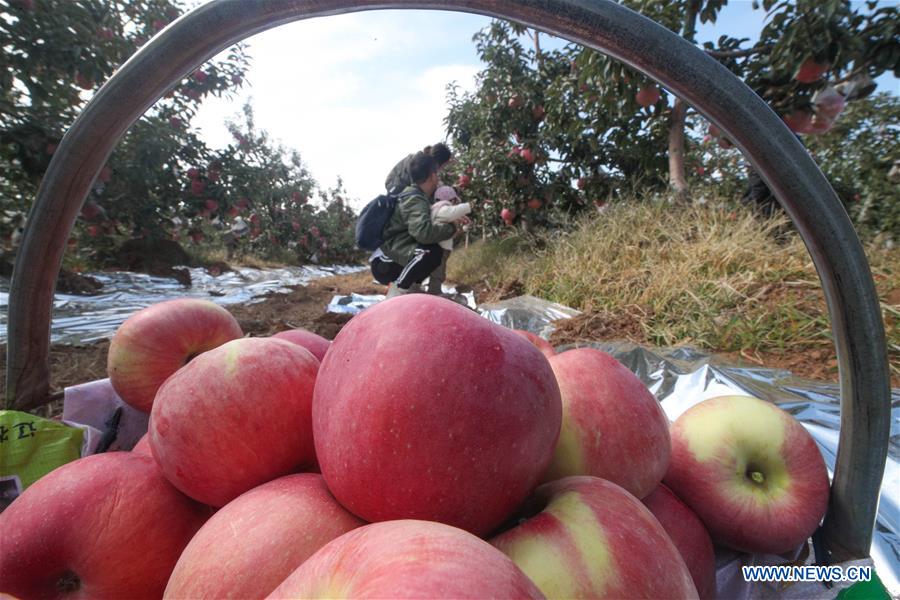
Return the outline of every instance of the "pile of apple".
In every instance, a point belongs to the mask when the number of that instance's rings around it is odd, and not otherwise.
[[[699,403],[670,424],[653,395],[627,368],[605,353],[585,347],[557,354],[545,340],[491,323],[453,302],[420,293],[383,301],[353,318],[332,342],[298,329],[267,338],[247,338],[228,311],[204,300],[176,300],[155,305],[126,320],[110,344],[108,374],[122,399],[150,413],[148,435],[131,451],[88,456],[59,468],[32,485],[0,515],[0,591],[18,597],[233,598],[711,598],[715,596],[714,543],[747,552],[786,553],[805,543],[825,514],[829,485],[825,464],[813,439],[795,419],[770,403],[743,396],[720,397]]]

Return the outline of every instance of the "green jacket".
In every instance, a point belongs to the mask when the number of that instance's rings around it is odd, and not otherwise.
[[[409,154],[395,165],[385,180],[385,186],[388,193],[398,193],[412,184],[411,177],[409,174],[409,163],[415,154]]]
[[[390,219],[383,231],[384,242],[380,249],[391,260],[403,265],[410,261],[418,244],[434,244],[452,237],[455,233],[455,226],[449,223],[436,224],[431,221],[431,202],[417,185],[410,185],[404,190]]]

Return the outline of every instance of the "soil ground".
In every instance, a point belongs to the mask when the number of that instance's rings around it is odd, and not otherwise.
[[[314,280],[308,286],[294,286],[289,294],[271,294],[258,303],[228,306],[247,335],[264,336],[288,329],[302,327],[332,340],[351,316],[326,312],[326,306],[335,295],[384,293],[384,287],[373,282],[368,271]],[[555,345],[581,341],[628,340],[646,345],[641,332],[638,306],[615,315],[606,313],[587,313],[573,319],[559,322],[550,340]],[[72,385],[106,377],[106,358],[109,342],[103,341],[89,345],[54,345],[51,349],[51,389],[57,391]],[[834,347],[825,349],[807,350],[777,354],[728,354],[729,362],[784,369],[805,378],[829,382],[837,382],[837,365]],[[475,288],[477,302],[490,302],[518,295],[519,290],[490,290]],[[0,347],[0,372],[5,380],[6,345]],[[900,387],[900,378],[894,375],[891,387]],[[56,413],[55,407],[51,406],[39,412]]]

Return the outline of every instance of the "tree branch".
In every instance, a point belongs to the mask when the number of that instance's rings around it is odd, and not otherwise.
[[[754,55],[771,49],[774,46],[767,44],[763,44],[746,49],[725,51],[723,50],[704,50],[710,56],[717,59],[726,58],[740,58]]]

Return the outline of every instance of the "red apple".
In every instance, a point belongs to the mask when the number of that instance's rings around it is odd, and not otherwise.
[[[145,456],[152,457],[152,452],[149,441],[149,434],[144,434],[138,441],[132,449],[131,452],[136,454],[140,454]]]
[[[157,393],[150,418],[149,433],[153,454],[169,481],[188,496],[212,506],[221,507],[251,488],[315,463],[311,419],[311,403],[319,362],[309,351],[296,344],[273,338],[242,338],[224,344],[197,357],[166,380]]]
[[[546,113],[545,109],[543,105],[536,105],[532,110],[532,115],[535,120],[539,121],[543,120]]]
[[[671,427],[672,456],[665,482],[702,520],[716,543],[751,553],[781,554],[795,550],[815,531],[826,510],[829,492],[828,475],[824,461],[812,437],[801,424],[788,413],[768,402],[747,396],[723,396],[710,399],[695,405],[680,416]]]
[[[321,362],[324,358],[332,342],[325,338],[302,328],[297,328],[291,330],[279,332],[275,334],[271,337],[285,340],[300,345],[308,350]]]
[[[199,170],[196,168],[192,167],[187,170],[187,176],[192,180],[197,179],[200,175]]]
[[[82,207],[80,214],[86,220],[91,221],[105,214],[104,209],[99,204],[92,200],[88,200]]]
[[[192,195],[197,197],[202,196],[206,186],[206,182],[202,180],[198,179],[192,179],[190,186]]]
[[[675,546],[659,522],[641,502],[613,483],[595,477],[580,476],[565,478],[540,486],[526,505],[526,516],[534,515],[489,541],[512,559],[548,598],[698,598],[690,574]]]
[[[482,535],[503,521],[529,493],[550,460],[559,430],[561,411],[558,388],[546,358],[524,338],[451,301],[422,293],[385,300],[354,317],[336,336],[320,368],[313,405],[314,438],[321,471],[336,498],[351,511],[369,521],[411,518],[443,522]],[[449,373],[465,373],[465,377],[450,377]]]
[[[114,389],[125,402],[142,411],[150,412],[158,388],[165,380],[197,355],[243,335],[239,324],[227,310],[209,301],[184,298],[157,303],[134,314],[121,325],[112,338],[108,353],[107,370]]]
[[[641,88],[636,94],[635,99],[638,104],[646,108],[654,105],[660,100],[661,96],[659,88],[654,85],[648,85]]]
[[[467,175],[463,174],[459,176],[457,184],[458,187],[465,187],[469,185],[471,181],[471,178]]]
[[[665,485],[661,484],[648,496],[641,500],[658,520],[674,543],[689,570],[693,582],[701,599],[714,599],[716,595],[716,560],[713,545],[708,532],[699,517],[686,505]]]
[[[320,474],[305,473],[285,476],[256,487],[238,497],[217,512],[190,541],[175,566],[166,588],[164,598],[262,598],[271,592],[300,565],[328,542],[365,523],[340,506],[328,490]]]
[[[593,475],[616,483],[638,498],[646,496],[660,483],[668,466],[670,453],[669,422],[656,399],[633,373],[610,355],[592,348],[578,348],[548,358],[560,388],[563,408],[563,422],[553,460],[544,478],[547,481],[571,475]]]
[[[187,498],[167,482],[151,458],[124,452],[114,452],[85,457],[57,468],[26,489],[0,516],[0,531],[3,537],[0,557],[0,584],[5,592],[21,598],[159,598],[182,550],[208,516],[209,509]]]
[[[527,205],[530,209],[536,210],[540,209],[543,204],[542,200],[535,198],[528,200]]]
[[[198,68],[192,75],[193,79],[199,83],[203,83],[207,80],[208,76],[205,72]]]
[[[820,63],[810,56],[801,64],[794,76],[796,81],[807,84],[814,83],[819,80],[830,67],[829,63]]]
[[[99,226],[95,225],[91,225],[86,228],[87,234],[91,237],[97,237],[101,234],[101,230]]]
[[[809,133],[811,122],[814,114],[805,110],[795,110],[782,118],[791,130],[797,133]]]
[[[92,90],[94,87],[94,83],[93,79],[79,72],[75,73],[75,81],[77,86],[85,90]]]
[[[513,210],[506,208],[501,210],[500,216],[502,220],[506,222],[507,225],[511,225],[514,220],[516,216],[515,212]]]
[[[508,106],[513,109],[519,108],[522,104],[522,99],[520,95],[516,94],[509,98],[508,102]]]
[[[514,332],[524,337],[547,357],[555,356],[556,352],[552,345],[547,341],[539,336],[528,331],[515,329]]]
[[[523,148],[519,153],[522,158],[528,163],[534,163],[535,159],[534,152],[529,148]]]
[[[268,598],[425,598],[432,599],[543,598],[541,593],[513,562],[486,542],[462,530],[439,523],[413,520],[401,520],[368,525],[354,530],[332,541],[300,566]]]
[[[219,207],[218,202],[212,199],[208,199],[204,201],[205,208],[211,212],[215,212]]]

